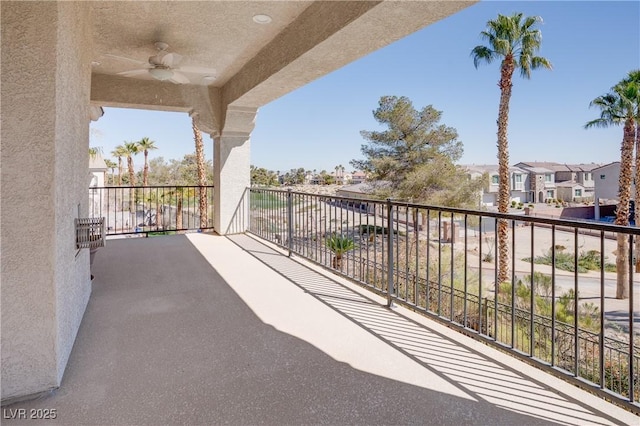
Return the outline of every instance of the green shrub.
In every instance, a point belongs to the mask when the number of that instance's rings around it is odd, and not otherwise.
[[[577,270],[580,273],[584,273],[590,270],[597,271],[601,270],[600,252],[596,250],[590,250],[586,252],[582,252],[578,255]],[[572,252],[564,252],[565,247],[561,245],[556,245],[555,262],[555,266],[559,269],[571,272],[576,270],[574,255]],[[533,262],[537,264],[552,265],[552,253],[551,249],[545,254],[534,258]],[[604,263],[605,271],[610,272],[615,272],[615,265],[610,263]],[[531,262],[531,257],[521,259],[526,262]]]
[[[364,234],[380,234],[384,235],[388,234],[388,228],[382,226],[376,225],[372,225],[363,224],[359,225],[359,232],[361,235]],[[392,230],[393,234],[398,234],[398,230]]]

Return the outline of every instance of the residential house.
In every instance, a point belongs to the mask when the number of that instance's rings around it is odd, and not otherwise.
[[[566,164],[554,162],[524,162],[516,164],[528,170],[538,168],[542,174],[548,173],[541,169],[545,169],[553,173],[553,181],[557,185],[554,187],[546,174],[542,180],[546,185],[538,185],[537,191],[538,193],[538,202],[540,202],[539,192],[543,191],[545,199],[562,199],[567,202],[569,198],[574,199],[575,195],[570,195],[565,189],[572,185],[563,185],[562,193],[566,200],[560,197],[557,191],[554,190],[560,182],[576,183],[581,185],[580,193],[579,200],[582,201],[593,200],[594,196],[594,188],[593,169],[601,165],[596,163],[582,164]],[[549,195],[554,192],[553,196]]]
[[[339,185],[345,185],[350,183],[352,178],[352,174],[348,172],[345,171],[344,167],[340,168],[341,167],[336,167],[335,170],[330,173],[330,175],[334,177],[335,183]]]
[[[524,170],[528,173],[529,184],[527,188],[528,196],[528,201],[542,203],[552,199],[556,199],[556,190],[555,171],[550,168],[551,163],[526,162],[522,162],[515,164],[515,166]]]
[[[355,171],[352,173],[351,180],[351,184],[357,184],[362,183],[366,181],[366,175],[364,172],[360,171]]]
[[[322,179],[321,175],[316,173],[316,174],[313,175],[309,182],[310,184],[315,185],[319,185],[324,184],[324,179]]]
[[[470,173],[471,178],[478,178],[486,173],[488,176],[488,182],[486,187],[480,196],[480,202],[482,206],[497,206],[498,197],[499,181],[498,165],[469,165],[465,166]],[[509,167],[510,179],[510,200],[524,203],[531,202],[531,198],[527,189],[529,184],[528,180],[529,176],[528,172],[518,167]]]
[[[557,182],[556,187],[557,199],[561,201],[570,202],[580,202],[585,201],[590,198],[585,197],[585,187],[581,184],[577,182],[573,181],[565,181],[561,182]]]
[[[89,168],[90,180],[89,187],[104,187],[106,180],[106,175],[108,168],[101,154],[98,153],[94,156],[90,156],[89,163]]]
[[[593,170],[602,164],[590,163],[588,164],[564,164],[564,169],[556,170],[556,182],[566,182],[564,181],[576,182],[583,186],[584,189],[583,198],[593,200],[594,194],[594,181]]]
[[[598,167],[592,170],[594,181],[595,219],[600,220],[600,204],[618,203],[619,199],[619,188],[620,162],[614,162]],[[632,179],[631,192],[631,200],[635,203],[635,183]]]
[[[96,188],[105,187],[106,175],[108,168],[101,154],[97,153],[94,157],[90,155],[89,162],[89,209],[91,213],[103,211],[105,207],[107,200],[99,196]]]
[[[312,171],[307,171],[305,172],[304,183],[307,184],[313,184],[314,182],[314,176],[315,176]]]

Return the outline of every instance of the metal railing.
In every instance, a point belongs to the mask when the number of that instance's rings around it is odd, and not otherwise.
[[[386,296],[389,304],[396,302],[428,315],[451,326],[506,350],[519,357],[626,406],[640,413],[640,335],[637,329],[640,313],[638,309],[634,268],[627,267],[635,260],[634,242],[640,234],[640,229],[606,224],[447,208],[408,203],[318,195],[288,191],[251,188],[249,232],[286,248],[291,253],[307,258]],[[509,279],[497,286],[499,271],[495,261],[499,249],[495,231],[506,224],[509,260],[507,266]],[[327,246],[330,236],[340,236],[353,242],[350,250],[340,256]],[[613,270],[622,266],[627,273],[622,282],[629,288],[629,298],[622,300],[615,299],[617,277]],[[616,266],[616,253],[622,249],[628,253]]]
[[[166,234],[180,231],[212,229],[213,225],[213,186],[200,187],[196,186],[138,186],[134,187],[89,187],[89,216],[95,218],[104,217],[106,236],[136,234],[143,235]]]

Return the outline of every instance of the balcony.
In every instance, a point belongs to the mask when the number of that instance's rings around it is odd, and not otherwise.
[[[414,423],[451,424],[544,424],[552,421],[573,424],[632,424],[638,417],[523,362],[402,307],[387,308],[385,299],[296,256],[289,258],[283,250],[250,235],[224,237],[200,233],[155,237],[112,240],[96,255],[92,295],[60,389],[39,399],[3,407],[4,423],[15,424],[9,417],[54,409],[58,422],[66,424],[315,424],[405,424]]]
[[[560,257],[564,250],[599,247],[602,264],[616,243],[607,236],[621,227],[537,218],[503,215],[397,203],[254,189],[247,191],[249,210],[250,232],[226,237],[197,233],[158,236],[155,227],[110,241],[97,254],[93,267],[93,292],[62,383],[58,390],[39,399],[3,407],[3,420],[9,424],[23,415],[54,409],[58,421],[70,424],[334,423],[382,423],[487,424],[534,424],[552,422],[572,424],[636,424],[639,360],[637,340],[638,298],[634,296],[633,272],[629,278],[631,299],[615,300],[611,272],[571,273],[523,260],[527,253],[539,253],[538,246],[553,243],[552,256]],[[550,273],[552,289],[536,284],[527,305],[519,294],[527,287],[495,288],[496,264],[483,261],[483,253],[498,249],[494,233],[500,219],[509,223],[513,279],[524,271]],[[152,210],[168,212],[164,225],[172,227],[170,204],[190,197],[179,197],[158,209],[157,201],[126,203],[125,214],[144,218]],[[356,243],[338,262],[325,243],[329,235],[350,237]],[[568,315],[563,309],[568,305],[591,308],[589,315]],[[184,217],[196,216],[198,203],[193,200],[191,210],[185,207]],[[555,315],[544,313],[545,296]],[[463,257],[449,255],[462,249]],[[627,236],[638,232],[625,228]]]

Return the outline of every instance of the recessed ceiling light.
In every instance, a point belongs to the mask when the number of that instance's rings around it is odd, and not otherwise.
[[[270,16],[263,14],[258,14],[253,16],[253,20],[255,23],[262,24],[267,24],[271,23],[272,19]]]
[[[92,61],[91,64],[93,66],[98,66],[102,64],[98,61]]]

